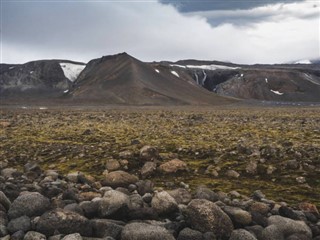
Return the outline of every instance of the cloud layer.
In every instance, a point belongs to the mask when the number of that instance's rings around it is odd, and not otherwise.
[[[68,59],[86,62],[93,58],[125,51],[134,56],[144,61],[163,60],[176,60],[189,58],[228,61],[240,63],[279,63],[302,59],[308,59],[319,58],[319,7],[313,1],[306,1],[295,3],[269,5],[248,10],[222,10],[190,13],[186,14],[181,13],[171,5],[166,5],[159,2],[118,2],[111,1],[103,2],[75,1],[65,2],[11,2],[3,2],[2,11],[2,51],[1,62],[20,63],[33,60],[53,58]]]

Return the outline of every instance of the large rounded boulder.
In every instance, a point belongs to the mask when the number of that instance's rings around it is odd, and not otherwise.
[[[14,200],[9,209],[8,214],[11,220],[12,219],[17,218],[24,215],[31,217],[34,216],[38,216],[42,214],[50,208],[50,200],[39,193],[35,192],[31,192],[29,193],[24,193]]]
[[[234,228],[231,220],[226,213],[223,212],[222,209],[212,202],[204,199],[193,199],[188,205],[185,211],[185,214],[187,218],[188,223],[190,227],[203,233],[208,232],[212,232],[219,238],[226,238],[230,237],[230,235]]]
[[[60,209],[56,209],[51,211],[47,212],[41,216],[36,226],[36,230],[41,233],[45,234],[47,236],[51,236],[58,232],[62,234],[80,233],[83,236],[92,236],[92,227],[88,219],[74,212]]]

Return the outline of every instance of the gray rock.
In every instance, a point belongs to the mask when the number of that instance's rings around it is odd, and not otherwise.
[[[57,230],[61,234],[65,234],[78,233],[84,236],[92,236],[92,228],[88,219],[76,213],[69,211],[60,209],[56,209],[51,211],[47,212],[41,216],[36,226],[36,230],[41,233],[45,234],[47,236],[52,236]]]
[[[262,233],[262,231],[265,229],[261,226],[259,225],[255,225],[253,226],[249,226],[245,228],[245,229],[251,233],[255,236],[256,236],[257,239],[261,239]]]
[[[310,240],[313,239],[308,236],[303,234],[296,234],[298,233],[291,235],[285,239],[288,240]]]
[[[1,224],[0,227],[0,237],[3,237],[7,235],[8,233],[7,227],[6,226]]]
[[[152,194],[151,193],[147,193],[142,196],[143,201],[147,203],[151,203],[152,199]]]
[[[23,240],[25,233],[24,231],[20,230],[11,235],[10,240]]]
[[[71,203],[73,204],[69,204],[67,205],[62,209],[70,211],[75,212],[81,215],[84,215],[82,208],[78,205],[80,204],[75,203]]]
[[[229,170],[226,172],[226,176],[230,178],[237,178],[241,175],[239,173],[233,170]]]
[[[202,240],[203,238],[203,234],[201,232],[194,230],[193,230],[189,228],[184,228],[182,231],[181,230],[177,239],[178,240]]]
[[[107,160],[106,164],[106,168],[109,172],[119,170],[121,166],[120,167],[120,163],[117,160],[113,159],[109,159],[111,160]]]
[[[237,230],[233,230],[229,239],[230,240],[257,240],[257,238],[249,232],[243,229],[235,229]]]
[[[115,217],[120,218],[127,213],[127,211],[130,201],[129,196],[121,192],[115,190],[112,190],[105,192],[104,196],[99,202],[99,206],[98,211],[100,216],[103,217],[110,217],[108,218]]]
[[[139,209],[143,208],[144,204],[144,202],[141,196],[138,193],[134,193],[129,196],[130,200],[129,207],[130,210]]]
[[[42,214],[49,209],[50,205],[50,200],[39,193],[35,192],[29,192],[31,193],[26,193],[22,195],[15,199],[11,205],[9,210],[8,213],[9,218],[13,219],[21,216],[26,215],[30,217],[33,216],[38,216]]]
[[[5,207],[6,210],[10,210],[9,209],[11,205],[11,202],[7,197],[1,190],[0,193],[0,204],[4,207]]]
[[[194,199],[189,203],[185,212],[189,224],[192,228],[201,232],[212,232],[219,238],[228,238],[233,230],[233,225],[231,220],[226,213],[223,212],[217,205],[210,201],[203,199]]]
[[[275,225],[271,225],[267,227],[262,231],[262,235],[260,239],[263,240],[285,240],[284,236],[281,230]]]
[[[99,201],[82,201],[84,202],[80,202],[79,205],[80,206],[85,217],[90,218],[92,218],[98,215],[99,203]]]
[[[2,176],[7,179],[8,178],[14,177],[13,176],[14,174],[18,172],[18,170],[14,168],[6,168],[2,170],[1,171],[1,176]]]
[[[208,188],[206,187],[205,187],[202,186],[198,187],[195,194],[195,198],[200,199],[205,199],[210,201],[215,202],[219,200],[219,195]]]
[[[121,222],[118,222],[107,219],[93,219],[95,220],[91,220],[91,222],[93,230],[93,235],[96,237],[102,238],[107,237],[113,237],[114,239],[118,239],[120,238],[123,227]]]
[[[65,236],[62,240],[83,240],[83,239],[79,233],[73,233],[75,234],[70,234]]]
[[[46,236],[38,232],[32,231],[30,231],[25,234],[27,235],[25,235],[23,240],[45,240],[47,239]]]
[[[187,164],[183,161],[178,159],[174,159],[160,165],[159,168],[160,171],[165,174],[172,174],[177,172],[186,171],[188,170]]]
[[[231,219],[235,224],[236,225],[242,226],[246,226],[249,225],[252,221],[252,217],[250,213],[246,211],[241,209],[242,208],[232,207],[227,206],[223,208],[224,212],[226,212]]]
[[[156,226],[144,223],[130,223],[125,226],[121,234],[121,240],[174,240],[175,238],[164,228],[160,226]]]
[[[268,224],[271,225],[275,225],[280,231],[283,235],[285,237],[287,237],[291,235],[296,233],[298,234],[302,234],[312,238],[312,232],[305,222],[301,221],[297,221],[287,218],[279,216],[272,216],[268,218]]]
[[[153,193],[153,189],[154,185],[150,180],[139,180],[136,184],[138,193],[142,196],[147,193]]]
[[[151,146],[145,146],[140,149],[140,157],[141,159],[146,161],[150,160],[154,160],[158,158],[159,157],[159,153],[158,153],[157,149]]]
[[[112,188],[123,187],[127,187],[131,184],[133,184],[137,182],[138,180],[139,179],[135,176],[123,171],[119,170],[120,171],[114,171],[107,174],[106,174],[104,179],[102,183],[107,186],[111,186]]]
[[[156,170],[157,166],[158,165],[154,162],[146,162],[143,166],[140,171],[141,176],[143,177],[141,178],[146,178],[154,174]]]
[[[166,192],[170,193],[168,194],[173,197],[178,204],[183,204],[187,205],[192,199],[192,194],[191,196],[190,192],[185,189],[181,188],[180,188],[172,190]]]
[[[26,232],[31,229],[31,221],[29,217],[27,216],[21,216],[21,217],[11,220],[8,224],[7,229],[9,232],[10,233],[14,233],[20,230]]]
[[[178,210],[178,205],[174,198],[171,196],[170,196],[168,192],[164,191],[160,192],[157,192],[154,196],[151,202],[151,205],[157,213],[157,214],[162,215],[171,214]]]
[[[5,225],[5,227],[8,223],[8,218],[6,213],[2,211],[0,211],[0,225]]]

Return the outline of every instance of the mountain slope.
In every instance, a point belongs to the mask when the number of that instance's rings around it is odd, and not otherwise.
[[[14,65],[4,64],[0,64],[0,89],[1,99],[8,99],[12,98],[15,99],[19,98],[26,99],[31,98],[35,99],[39,98],[58,97],[64,94],[65,91],[72,85],[72,81],[76,78],[79,71],[84,68],[85,64],[62,60],[42,60],[25,63],[27,64],[18,64]],[[76,65],[79,68],[75,68]]]
[[[239,65],[228,63],[191,60],[184,60],[175,63],[163,62],[159,64],[165,68],[182,72],[186,75],[185,79],[192,79],[200,86],[212,92],[216,92],[220,95],[234,97],[242,99],[251,99],[273,101],[284,101],[320,102],[320,64],[296,64],[262,65]]]
[[[74,102],[81,102],[86,101],[113,104],[136,105],[179,105],[184,104],[224,104],[234,102],[234,99],[226,98],[213,94],[198,86],[192,80],[188,81],[184,80],[180,76],[169,71],[162,71],[165,69],[157,69],[132,57],[125,53],[104,57],[90,61],[75,82],[74,88],[70,89],[69,99]]]

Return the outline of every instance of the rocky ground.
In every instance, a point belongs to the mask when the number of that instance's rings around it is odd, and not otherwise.
[[[316,108],[303,109],[295,108],[258,109],[254,108],[174,109],[88,110],[66,109],[3,109],[1,115],[0,209],[0,236],[4,239],[199,239],[320,239],[320,216],[318,210],[320,203],[320,128],[320,110]]]

